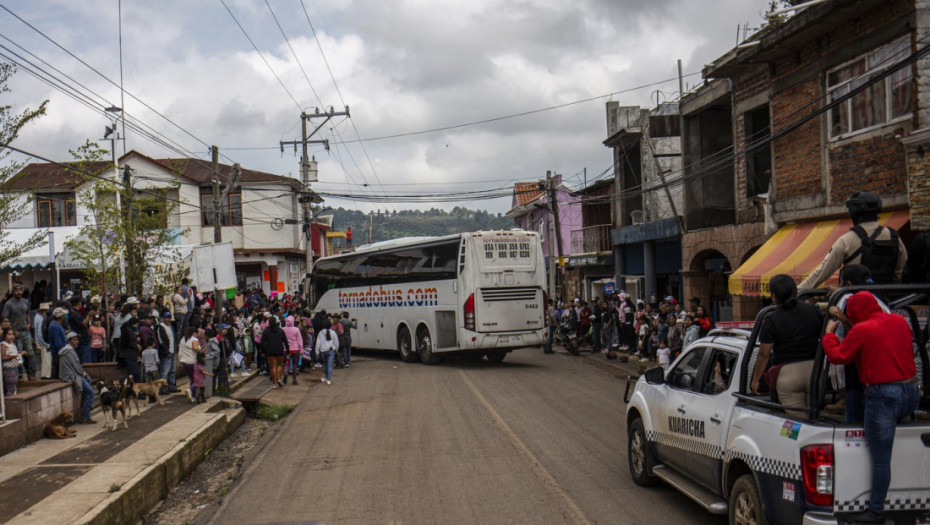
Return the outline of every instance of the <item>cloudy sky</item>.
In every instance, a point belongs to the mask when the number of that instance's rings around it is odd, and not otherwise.
[[[605,102],[647,106],[678,98],[677,59],[682,59],[686,76],[736,45],[738,25],[759,26],[767,0],[498,0],[446,1],[188,0],[122,1],[122,75],[126,101],[120,99],[119,9],[117,0],[0,0],[0,53],[31,68],[42,69],[79,94],[74,98],[36,79],[22,66],[0,102],[21,110],[49,99],[48,115],[22,132],[16,146],[47,158],[68,160],[68,151],[88,139],[99,140],[108,121],[102,109],[112,105],[124,107],[129,120],[147,128],[165,146],[133,129],[127,129],[127,147],[155,157],[193,156],[209,160],[209,144],[219,145],[224,162],[278,174],[297,176],[299,152],[279,150],[279,142],[300,138],[300,111],[349,105],[352,119],[333,117],[314,138],[330,140],[330,152],[315,144],[310,150],[321,164],[317,191],[353,195],[456,195],[466,201],[378,203],[328,198],[328,204],[364,210],[463,206],[503,213],[510,207],[510,196],[481,200],[476,193],[509,194],[514,182],[542,179],[547,170],[562,173],[570,186],[578,187],[610,170],[611,154],[601,143],[606,137]],[[686,77],[689,86],[700,82],[700,74]]]

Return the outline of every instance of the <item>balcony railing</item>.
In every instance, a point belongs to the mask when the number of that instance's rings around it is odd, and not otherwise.
[[[611,225],[607,224],[602,224],[571,231],[571,254],[610,252],[612,248],[611,246],[610,231]]]

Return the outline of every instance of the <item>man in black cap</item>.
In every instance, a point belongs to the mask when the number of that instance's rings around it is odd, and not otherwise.
[[[700,306],[701,301],[699,297],[692,297],[689,301],[689,313],[693,313],[696,312],[698,306]]]
[[[841,267],[851,264],[863,264],[870,269],[875,283],[880,284],[900,283],[902,275],[907,259],[906,249],[897,232],[891,228],[878,224],[878,215],[882,210],[881,199],[874,192],[861,191],[853,194],[845,203],[855,227],[837,239],[820,266],[798,285],[799,290],[815,288],[828,279]]]

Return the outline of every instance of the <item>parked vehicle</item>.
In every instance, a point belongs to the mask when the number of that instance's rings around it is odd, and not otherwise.
[[[828,366],[821,346],[817,352],[810,381],[811,403],[802,409],[803,417],[768,399],[749,393],[758,346],[757,339],[762,319],[775,307],[761,310],[752,330],[714,330],[685,349],[665,373],[660,367],[649,370],[636,380],[631,394],[632,377],[626,390],[629,470],[634,483],[645,486],[664,481],[691,498],[713,514],[729,514],[729,523],[812,524],[834,524],[868,508],[871,484],[871,463],[863,426],[845,423],[845,415],[827,412],[824,407],[836,397],[828,377]],[[896,523],[930,523],[930,424],[929,420],[927,333],[921,330],[914,304],[925,304],[930,293],[930,285],[887,285],[840,289],[831,296],[828,304],[833,305],[846,293],[866,289],[884,298],[893,311],[907,318],[912,328],[922,400],[914,417],[898,423],[891,465],[892,478],[885,507],[885,515]]]
[[[558,344],[565,348],[570,353],[574,355],[579,355],[579,344],[576,331],[572,325],[571,321],[566,319],[561,322],[557,328],[556,337]]]

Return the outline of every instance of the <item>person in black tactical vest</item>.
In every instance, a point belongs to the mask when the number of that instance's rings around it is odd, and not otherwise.
[[[800,290],[815,288],[832,276],[838,269],[851,264],[862,264],[868,267],[876,284],[900,283],[907,259],[907,252],[897,232],[890,227],[882,226],[878,223],[878,215],[882,210],[881,199],[874,192],[862,191],[853,194],[846,202],[846,206],[850,213],[854,226],[851,230],[838,238],[819,267],[797,286]]]

